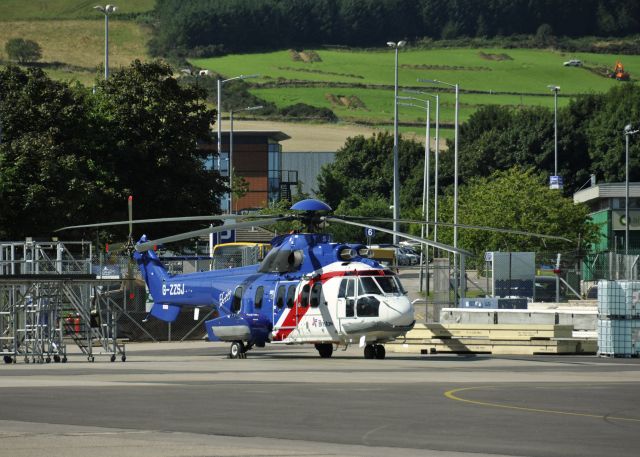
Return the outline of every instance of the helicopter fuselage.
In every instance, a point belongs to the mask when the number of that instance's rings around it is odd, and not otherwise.
[[[220,316],[206,321],[205,326],[210,340],[238,342],[244,347],[261,346],[267,343],[294,344],[312,343],[327,350],[328,346],[356,344],[374,346],[392,340],[411,329],[414,323],[414,310],[396,274],[377,262],[362,255],[364,246],[331,243],[327,235],[294,234],[274,239],[274,247],[261,264],[243,267],[178,275],[169,275],[153,252],[135,253],[136,258],[155,302],[151,314],[161,319],[170,321],[175,319],[182,307],[216,306]]]

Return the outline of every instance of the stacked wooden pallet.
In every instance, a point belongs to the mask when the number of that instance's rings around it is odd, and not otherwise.
[[[529,355],[542,354],[595,354],[597,350],[597,340],[593,338],[572,338],[573,325],[534,324],[438,324],[433,324],[416,324],[415,328],[406,334],[406,338],[401,338],[386,346],[390,351],[397,352],[429,354],[430,353],[472,353]]]

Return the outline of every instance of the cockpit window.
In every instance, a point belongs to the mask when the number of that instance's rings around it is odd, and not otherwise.
[[[358,295],[373,294],[380,294],[381,292],[380,288],[377,285],[373,277],[361,277],[359,280],[359,284]]]
[[[378,277],[377,276],[376,280],[385,294],[403,294],[402,290],[399,288],[399,284],[394,277],[386,276]]]
[[[302,250],[294,250],[272,249],[263,260],[259,268],[259,272],[264,273],[274,272],[278,273],[293,272],[298,270],[302,264],[304,258]]]

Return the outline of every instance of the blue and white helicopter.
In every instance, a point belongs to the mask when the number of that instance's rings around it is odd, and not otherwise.
[[[468,251],[388,229],[350,220],[343,216],[329,216],[330,207],[319,200],[309,199],[294,204],[290,209],[303,214],[271,217],[218,226],[153,240],[143,235],[133,248],[133,257],[154,301],[150,315],[167,322],[175,321],[183,307],[216,307],[220,316],[204,322],[209,340],[230,342],[230,358],[246,358],[247,351],[254,347],[264,347],[266,343],[281,344],[314,344],[321,358],[331,358],[334,348],[357,344],[364,349],[364,358],[385,359],[384,344],[408,332],[415,324],[413,307],[396,273],[370,257],[366,245],[333,242],[330,235],[316,232],[321,222],[339,223],[376,229],[456,254],[471,255]],[[307,225],[307,232],[276,236],[271,242],[272,248],[260,264],[228,269],[171,275],[162,264],[153,248],[158,245],[242,227],[263,226],[296,219],[302,220]],[[140,220],[135,223],[175,220],[221,219],[225,216]],[[115,222],[65,228],[94,227],[127,223]],[[129,199],[129,224],[131,241],[131,199]]]

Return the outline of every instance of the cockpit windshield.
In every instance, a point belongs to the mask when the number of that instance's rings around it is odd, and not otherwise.
[[[374,294],[381,295],[404,295],[405,292],[397,278],[393,276],[364,276],[359,278],[358,295]]]

